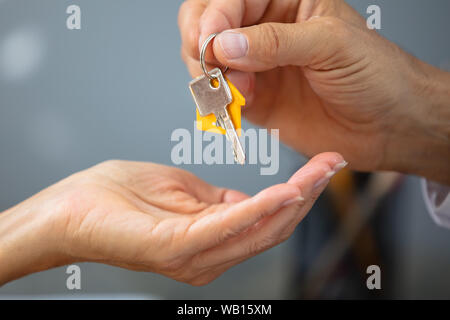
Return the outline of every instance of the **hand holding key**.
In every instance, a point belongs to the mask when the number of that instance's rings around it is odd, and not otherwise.
[[[193,77],[202,73],[199,67],[199,46],[210,33],[221,32],[214,41],[213,49],[206,53],[206,61],[212,64],[230,66],[227,76],[246,97],[247,105],[243,110],[244,117],[262,127],[280,129],[280,139],[308,157],[329,150],[340,152],[349,161],[351,168],[364,171],[391,170],[421,175],[437,181],[450,183],[448,131],[450,91],[450,75],[422,62],[406,53],[393,43],[367,28],[365,20],[343,0],[297,0],[287,1],[265,0],[191,0],[185,2],[180,10],[179,21],[183,41],[182,55]]]
[[[218,34],[211,34],[203,44],[200,56],[200,64],[205,74],[191,81],[189,86],[198,110],[200,116],[205,117],[212,114],[216,117],[217,124],[225,130],[227,138],[232,144],[235,161],[242,165],[245,164],[245,153],[243,149],[234,125],[227,108],[232,103],[234,98],[229,86],[220,69],[216,68],[209,73],[206,69],[204,57],[208,44]]]

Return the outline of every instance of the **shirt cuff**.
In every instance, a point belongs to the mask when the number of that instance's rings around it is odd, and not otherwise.
[[[450,229],[450,186],[442,185],[422,178],[422,190],[426,206],[430,214],[435,222],[439,225]]]

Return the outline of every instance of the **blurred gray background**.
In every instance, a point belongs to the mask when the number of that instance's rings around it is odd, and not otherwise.
[[[108,159],[125,159],[156,162],[171,165],[170,154],[172,146],[170,135],[175,128],[187,128],[193,132],[194,105],[187,86],[190,78],[180,57],[180,38],[177,23],[178,8],[183,1],[115,0],[38,0],[0,0],[0,212],[12,206],[51,184],[73,173]],[[82,290],[76,293],[67,291],[65,268],[59,268],[25,277],[0,287],[0,298],[23,297],[55,297],[188,298],[235,298],[274,299],[285,298],[295,270],[293,262],[298,254],[296,244],[302,235],[300,231],[286,243],[236,267],[208,286],[195,288],[150,273],[139,273],[97,264],[80,264],[82,275]],[[393,298],[450,298],[450,232],[434,225],[425,209],[421,196],[418,178],[409,177],[388,206],[392,224],[386,225],[386,241],[392,250],[393,276],[389,279]],[[450,44],[448,40],[450,5],[448,0],[413,0],[379,1],[354,0],[349,2],[363,15],[370,4],[379,4],[382,9],[382,34],[419,58],[442,68],[450,68]],[[184,166],[212,184],[235,188],[253,194],[265,187],[284,181],[305,162],[303,158],[283,146],[280,155],[280,170],[277,176],[259,176],[259,166]],[[66,28],[66,8],[71,4],[80,5],[82,12],[82,30],[70,31]],[[244,128],[252,127],[245,122]],[[310,214],[319,214],[317,209]]]

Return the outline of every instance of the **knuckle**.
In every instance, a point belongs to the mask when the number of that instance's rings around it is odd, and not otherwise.
[[[154,262],[153,266],[156,267],[152,269],[161,274],[172,279],[185,283],[193,285],[193,281],[194,281],[200,276],[200,271],[195,269],[191,266],[187,265],[186,261],[180,260],[175,260],[171,261],[160,262],[156,264]]]
[[[183,20],[190,10],[191,10],[192,6],[192,1],[187,0],[189,1],[184,1],[181,5],[178,14],[178,23],[180,28],[184,27],[183,26],[182,24]]]
[[[193,29],[188,31],[187,36],[183,45],[186,46],[187,52],[191,58],[196,59],[194,60],[199,60],[200,56],[200,52],[198,44],[200,34],[199,33],[197,29]]]
[[[204,286],[209,284],[221,276],[228,268],[220,268],[222,269],[210,270],[208,272],[204,272],[194,277],[189,281],[187,283],[193,286],[199,287]]]
[[[339,43],[346,44],[347,41],[351,39],[352,35],[348,24],[343,20],[339,18],[335,17],[324,17],[320,19],[323,30],[328,36],[330,40],[334,39],[338,40]]]
[[[265,41],[262,41],[265,45],[258,49],[262,51],[260,56],[270,59],[277,56],[279,52],[280,44],[280,34],[279,29],[275,27],[274,23],[265,23],[261,25],[260,35],[265,38]]]
[[[190,286],[192,282],[196,277],[191,275],[183,274],[179,274],[181,275],[176,275],[168,276],[171,278],[175,280],[183,283],[190,284]]]
[[[188,62],[187,55],[184,48],[182,47],[180,50],[180,56],[184,63],[187,64]]]
[[[321,195],[323,191],[320,190],[315,192],[310,196],[310,199],[308,201],[308,207],[313,205],[319,198]]]
[[[182,41],[182,46],[187,56],[197,59],[199,58],[199,50],[198,46],[199,34],[198,28],[186,28],[187,19],[190,16],[189,11],[193,10],[193,1],[185,1],[181,6],[179,11],[178,18],[178,24],[181,31]]]
[[[111,159],[112,160],[107,160],[100,163],[95,167],[99,168],[120,168],[124,163],[125,162],[121,160]]]
[[[271,236],[267,236],[262,239],[258,241],[253,242],[249,245],[248,252],[249,255],[254,255],[264,251],[280,243],[280,241],[279,237],[276,237],[272,235]]]
[[[177,274],[184,269],[185,264],[185,260],[180,258],[176,258],[174,259],[170,259],[166,261],[160,262],[159,268],[165,273],[170,274]]]
[[[107,160],[96,165],[90,169],[86,171],[92,179],[96,179],[100,176],[106,176],[113,180],[118,181],[118,180],[122,181],[124,178],[126,181],[127,177],[126,170],[130,163],[126,161],[120,160]]]
[[[197,287],[201,287],[206,285],[212,282],[213,279],[209,279],[205,277],[201,277],[199,278],[193,279],[187,282],[189,285]]]
[[[280,243],[284,242],[289,239],[295,230],[297,226],[297,224],[296,222],[292,222],[287,228],[281,232],[280,237]]]
[[[205,270],[205,266],[207,265],[207,261],[203,254],[199,254],[195,256],[194,256],[192,260],[192,268],[198,272],[200,273],[201,272]]]
[[[251,256],[259,252],[260,248],[260,244],[257,242],[253,242],[249,244],[247,250],[247,256]]]
[[[342,28],[344,24],[344,21],[336,17],[328,16],[324,17],[321,17],[316,20],[316,21],[320,21],[323,27],[327,28],[329,30],[333,30],[338,31],[340,27],[341,28]]]
[[[218,232],[218,243],[220,243],[236,236],[237,234],[237,232],[233,229],[229,227],[225,227],[220,231],[222,232]]]

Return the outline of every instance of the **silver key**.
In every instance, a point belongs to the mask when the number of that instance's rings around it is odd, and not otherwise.
[[[190,89],[198,110],[201,116],[207,116],[211,114],[214,114],[217,120],[218,125],[225,129],[227,138],[232,144],[235,161],[241,164],[245,164],[245,154],[237,133],[227,110],[227,106],[233,101],[231,91],[220,69],[216,68],[209,72],[209,75],[218,80],[219,84],[217,88],[213,87],[209,78],[204,75],[192,80],[189,85]]]

